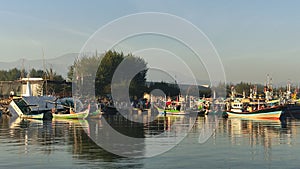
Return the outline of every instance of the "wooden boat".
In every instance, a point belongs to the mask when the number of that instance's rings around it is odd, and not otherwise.
[[[89,108],[85,110],[84,111],[75,113],[67,114],[53,114],[53,118],[56,119],[84,119],[88,117],[89,113],[90,108],[89,110]]]
[[[57,114],[53,113],[52,116],[53,114],[53,119],[84,119],[88,117],[89,113],[89,109],[87,109],[81,112],[69,114],[59,114],[59,113]],[[21,114],[20,117],[26,119],[43,119],[44,113],[39,113],[41,114]]]
[[[245,111],[239,112],[231,111],[227,111],[226,113],[228,117],[232,117],[247,118],[267,119],[279,119],[282,113],[283,107],[281,106],[276,106],[278,107],[266,108],[265,108],[258,110],[250,112]]]
[[[10,104],[11,108],[11,111],[19,117],[29,119],[43,119],[44,113],[48,113],[52,111],[53,110],[49,110],[49,107],[47,110],[43,109],[43,111],[36,111],[30,112],[26,111],[22,111],[24,107],[30,107],[26,105],[22,107],[13,101]],[[89,108],[81,112],[65,114],[61,113],[55,114],[57,113],[52,113],[53,118],[56,119],[85,119],[89,114],[90,106],[87,107]],[[62,112],[64,111],[60,111],[58,112]]]
[[[21,97],[16,97],[12,99],[8,107],[9,110],[12,115],[21,116],[19,115],[25,114],[29,114],[36,115],[51,111],[53,109],[54,109],[59,112],[63,111],[65,110],[64,106],[60,104],[57,102],[57,98],[52,96],[25,96]]]
[[[189,115],[189,112],[184,111],[180,110],[172,109],[162,109],[158,108],[159,114],[164,115],[166,112],[166,115]]]
[[[19,116],[20,118],[29,119],[43,119],[43,117],[44,113],[39,113],[41,114],[22,114]]]
[[[89,113],[90,107],[89,105],[87,110],[85,110],[81,112],[76,112],[76,113],[72,111],[72,107],[67,107],[70,105],[63,104],[63,103],[68,101],[69,103],[74,102],[68,98],[63,101],[58,101],[58,99],[52,96],[27,96],[25,97],[19,97],[15,98],[11,101],[9,106],[9,110],[13,116],[29,119],[43,119],[45,113],[50,114],[50,118],[57,119],[83,119],[87,117]],[[52,113],[52,118],[51,116],[51,112],[59,112],[57,113]]]
[[[93,112],[91,112],[88,114],[88,118],[93,119],[97,119],[101,118],[101,115],[105,114],[100,110],[99,109]]]

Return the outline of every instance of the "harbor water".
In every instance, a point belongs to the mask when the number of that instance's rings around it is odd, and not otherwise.
[[[43,168],[140,168],[229,168],[233,169],[236,168],[299,168],[300,134],[300,120],[294,119],[288,119],[284,125],[278,120],[262,121],[264,120],[223,119],[218,116],[218,120],[214,132],[208,140],[204,142],[199,142],[199,137],[208,122],[206,117],[196,117],[196,121],[186,137],[176,146],[170,150],[162,154],[148,158],[131,158],[118,156],[111,153],[98,146],[88,135],[97,132],[101,129],[101,119],[79,120],[55,120],[48,122],[47,121],[14,119],[4,116],[0,120],[0,168],[22,168],[26,169]],[[162,117],[148,124],[138,123],[133,123],[117,114],[113,116],[101,117],[107,120],[110,125],[120,129],[127,134],[133,137],[139,137],[143,138],[167,130],[172,130],[172,124],[176,122],[184,125],[191,122],[190,116]]]

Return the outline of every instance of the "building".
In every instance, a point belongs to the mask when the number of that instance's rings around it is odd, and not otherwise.
[[[44,82],[43,78],[21,78],[20,83],[21,81],[21,90],[19,95],[22,96],[42,96],[43,94],[43,86]]]

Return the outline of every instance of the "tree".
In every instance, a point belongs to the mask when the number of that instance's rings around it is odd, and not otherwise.
[[[73,81],[74,71],[75,66],[73,65],[72,65],[68,67],[67,80],[69,81]]]
[[[180,93],[180,89],[177,84],[175,84],[167,83],[162,81],[160,82],[154,82],[150,83],[149,89],[147,90],[152,91],[155,89],[159,89],[163,91],[166,95],[166,96],[175,97],[173,96],[178,96]]]
[[[48,83],[47,81],[47,90],[49,90],[45,92],[50,92],[50,94],[55,93],[59,93],[63,91],[64,89],[64,87],[62,86],[64,82],[64,78],[60,75],[59,75],[51,68],[46,70],[46,80],[50,82]],[[40,77],[42,77],[41,75]]]
[[[124,85],[129,84],[130,95],[141,97],[145,91],[146,87],[145,87],[147,68],[147,64],[142,58],[134,56],[131,53],[125,56],[122,52],[118,52],[109,50],[105,53],[101,55],[95,54],[91,56],[84,54],[81,58],[76,60],[73,65],[69,69],[68,78],[78,82],[79,85],[84,85],[84,87],[81,92],[81,93],[89,89],[89,84],[84,84],[86,80],[89,81],[94,80],[95,88],[95,92],[96,96],[105,96],[111,94],[111,88],[113,76],[115,75],[118,67],[126,66],[126,71],[122,71],[118,72],[120,78],[118,79],[117,85],[124,87]],[[132,74],[134,70],[143,70],[135,74],[134,78],[129,78],[129,74]]]
[[[3,81],[13,81],[19,79],[21,76],[21,71],[19,69],[15,68],[9,70],[8,71],[6,70],[1,70],[0,73],[0,80]]]
[[[64,79],[62,76],[57,74],[52,68],[48,69],[46,71],[46,79],[52,81],[63,81]],[[42,77],[44,76],[39,76]]]
[[[131,96],[135,96],[139,98],[143,97],[143,96],[147,89],[146,84],[146,75],[148,70],[147,65],[147,64],[144,59],[140,58],[141,57],[136,57],[130,54],[125,58],[130,62],[126,65],[130,67],[134,73],[137,70],[142,70],[135,75],[133,79],[131,79],[127,78],[132,81],[130,81],[129,93]]]
[[[122,61],[124,58],[124,57],[123,53],[118,53],[115,51],[111,51],[106,52],[102,59],[97,71],[96,76],[95,82],[96,90],[96,95],[102,95],[111,94],[111,82],[114,74],[118,66]]]
[[[44,71],[42,70],[37,70],[33,68],[32,68],[29,73],[30,77],[37,78],[45,77],[44,76]]]

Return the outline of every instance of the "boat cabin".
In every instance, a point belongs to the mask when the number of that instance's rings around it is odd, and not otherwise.
[[[27,114],[39,114],[45,112],[52,111],[50,110],[54,109],[57,111],[62,111],[66,109],[58,102],[56,97],[50,96],[26,96],[28,97],[24,97],[14,98],[12,102],[11,101],[10,111],[11,113],[15,113],[20,114],[20,113]]]

